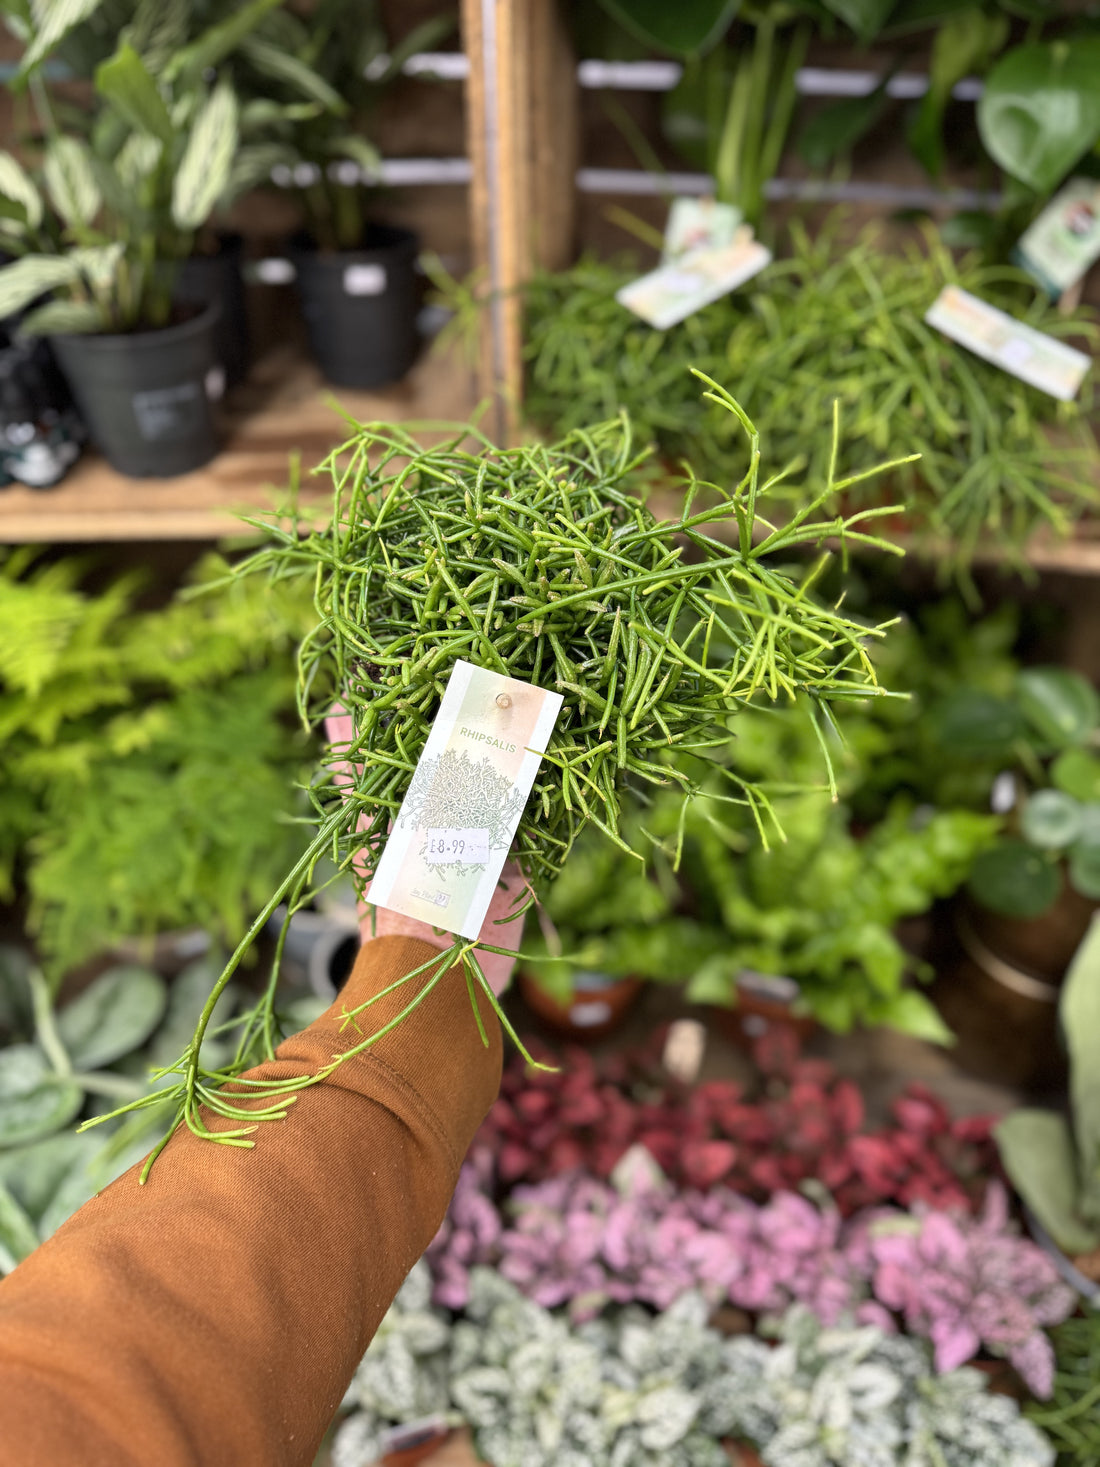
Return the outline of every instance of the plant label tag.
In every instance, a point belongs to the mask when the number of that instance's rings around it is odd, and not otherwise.
[[[384,293],[387,283],[386,269],[383,265],[375,263],[358,263],[348,265],[343,272],[343,291],[350,296],[361,297],[378,295]]]
[[[752,238],[751,230],[743,226],[737,232],[734,241],[723,247],[698,249],[631,282],[616,293],[616,300],[656,329],[664,330],[725,295],[749,279],[771,262],[771,252]]]
[[[1100,180],[1075,177],[1052,199],[1018,241],[1014,254],[1016,260],[1055,300],[1079,281],[1100,255]]]
[[[370,902],[472,940],[478,936],[563,700],[560,694],[457,660],[411,782],[367,893]]]
[[[673,200],[665,230],[662,264],[668,265],[701,248],[725,248],[733,243],[743,217],[741,211],[733,205],[718,203],[711,198],[680,197]]]
[[[1042,391],[1062,401],[1068,401],[1074,398],[1091,363],[1090,357],[1055,338],[1026,325],[959,287],[951,285],[945,287],[925,316],[926,322],[977,355]]]

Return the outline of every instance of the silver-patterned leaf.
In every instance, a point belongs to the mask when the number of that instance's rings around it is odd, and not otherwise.
[[[94,174],[89,151],[84,143],[75,137],[63,135],[53,139],[47,149],[43,166],[43,177],[52,204],[65,223],[70,226],[86,226],[91,223],[99,209],[101,201],[100,192]]]
[[[52,1073],[42,1052],[35,1045],[21,1044],[0,1051],[0,1148],[27,1143],[50,1134],[68,1124],[80,1109],[84,1094],[77,1085]]]
[[[31,10],[36,29],[22,60],[21,72],[25,74],[40,62],[61,39],[75,26],[90,17],[102,5],[102,0],[32,0]]]
[[[71,254],[63,256],[41,255],[28,255],[0,269],[0,318],[7,317],[21,310],[50,290],[69,284],[77,278],[79,267]]]
[[[8,1273],[21,1261],[33,1251],[38,1243],[38,1237],[30,1218],[5,1186],[0,1182],[0,1275]]]
[[[0,194],[24,208],[27,224],[34,229],[41,223],[43,211],[42,200],[37,188],[17,160],[8,152],[0,150]]]
[[[204,224],[229,180],[238,141],[238,105],[236,95],[228,84],[219,82],[197,116],[174,182],[172,208],[174,221],[181,229],[192,230]]]
[[[123,189],[134,192],[152,174],[158,165],[164,147],[160,140],[146,133],[134,133],[129,136],[115,157],[114,168]]]
[[[118,966],[105,971],[85,990],[57,1013],[56,1024],[59,1036],[76,1069],[89,1070],[99,1068],[135,1050],[148,1038],[163,1016],[167,1002],[167,987],[156,973],[136,966]]]
[[[74,301],[62,299],[51,301],[28,313],[19,323],[18,336],[23,337],[87,334],[105,331],[109,325],[105,312],[99,304],[91,301]]]

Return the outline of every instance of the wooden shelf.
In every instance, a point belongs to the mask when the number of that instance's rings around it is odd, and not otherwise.
[[[401,384],[370,392],[328,387],[317,369],[288,350],[278,350],[257,363],[247,383],[236,389],[225,406],[225,449],[203,469],[172,479],[128,479],[114,472],[99,455],[87,453],[58,487],[40,492],[15,485],[0,490],[0,543],[57,543],[115,541],[205,540],[252,533],[236,516],[276,506],[287,483],[289,456],[298,453],[305,473],[349,434],[334,403],[359,420],[403,421],[417,418],[465,422],[476,404],[471,371],[456,360],[427,352]],[[318,480],[316,502],[327,501],[328,485]]]

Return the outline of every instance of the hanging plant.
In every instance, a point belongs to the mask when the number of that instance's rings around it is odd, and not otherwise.
[[[738,404],[707,377],[708,396],[736,418],[749,438],[749,471],[732,490],[706,486],[719,503],[693,513],[700,484],[690,483],[678,521],[660,525],[631,490],[645,453],[636,453],[626,418],[572,434],[559,443],[498,450],[466,429],[440,447],[422,448],[401,429],[365,424],[324,462],[336,485],[332,519],[326,528],[300,538],[297,527],[279,530],[243,571],[315,578],[317,622],[300,651],[300,709],[308,723],[319,724],[338,697],[352,718],[351,742],[328,751],[329,778],[312,789],[319,828],[311,846],[274,893],[227,966],[182,1057],[164,1073],[152,1104],[172,1095],[179,1123],[220,1144],[248,1146],[260,1120],[281,1118],[296,1091],[322,1080],[409,1015],[457,963],[515,1037],[485,978],[477,953],[501,950],[463,939],[405,976],[410,1002],[384,1029],[370,1033],[370,1000],[347,1013],[361,1037],[318,1072],[267,1085],[265,1108],[247,1110],[221,1088],[252,1063],[272,1055],[279,1038],[274,1006],[277,965],[266,991],[244,1020],[234,1061],[215,1070],[201,1065],[198,1052],[217,998],[279,902],[292,913],[309,900],[319,859],[328,854],[361,885],[374,869],[419,760],[452,667],[458,658],[563,694],[564,703],[514,842],[512,851],[534,895],[559,871],[577,836],[591,822],[627,851],[620,829],[628,787],[676,786],[686,802],[695,787],[671,756],[728,745],[730,717],[752,702],[809,695],[819,729],[832,721],[831,703],[878,692],[865,641],[882,633],[813,600],[811,574],[799,584],[784,567],[794,548],[829,536],[871,541],[862,524],[883,509],[816,522],[810,517],[852,481],[833,477],[806,508],[777,530],[758,516],[758,502],[784,475],[762,476],[758,435]],[[729,798],[749,804],[763,833],[771,816],[767,797],[726,765]],[[734,516],[740,543],[731,551],[706,534],[711,522]],[[216,1134],[205,1123],[203,1106],[241,1124]]]

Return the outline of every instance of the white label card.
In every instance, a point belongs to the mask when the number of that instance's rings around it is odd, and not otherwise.
[[[951,285],[944,288],[925,316],[926,322],[977,355],[1042,391],[1060,400],[1067,401],[1074,399],[1091,364],[1090,357],[1058,340],[1019,321],[959,287]]]
[[[436,717],[367,894],[370,902],[471,939],[477,939],[563,700],[560,694],[456,660]]]
[[[742,226],[731,244],[723,247],[697,249],[631,282],[616,293],[616,300],[658,330],[666,329],[727,294],[763,269],[772,259],[771,252],[752,238],[750,230]]]

